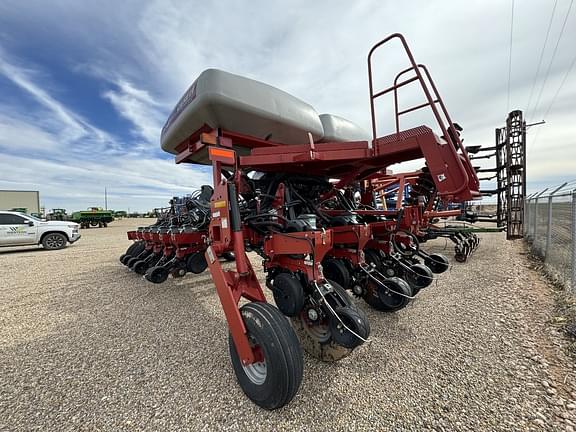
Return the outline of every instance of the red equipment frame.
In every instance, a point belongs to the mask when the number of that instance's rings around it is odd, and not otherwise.
[[[460,139],[453,132],[454,126],[426,68],[416,63],[402,35],[394,34],[374,46],[368,56],[371,113],[373,137],[372,141],[314,143],[310,142],[289,146],[207,126],[201,128],[177,146],[176,163],[191,162],[212,164],[214,191],[210,206],[211,214],[205,256],[221,302],[240,360],[246,365],[259,360],[262,354],[250,344],[238,305],[240,298],[262,302],[266,299],[245,251],[245,245],[257,244],[263,248],[266,256],[264,266],[268,271],[277,267],[304,272],[310,282],[323,282],[321,262],[326,255],[343,255],[352,262],[363,263],[363,250],[375,237],[386,236],[398,225],[397,221],[384,221],[364,226],[359,225],[292,233],[272,233],[264,236],[242,224],[237,195],[245,191],[239,169],[252,169],[263,172],[278,172],[308,174],[340,179],[337,188],[355,182],[364,180],[395,163],[425,157],[440,198],[455,202],[471,200],[479,196],[479,182]],[[400,40],[410,61],[411,67],[399,73],[390,88],[374,93],[372,77],[372,56],[377,49],[392,39]],[[396,132],[388,136],[377,137],[374,99],[394,91]],[[431,108],[443,134],[441,139],[425,125],[400,132],[399,116],[427,106]],[[401,112],[398,107],[398,89],[414,81],[419,82],[428,102]],[[223,269],[216,257],[226,252],[235,252],[235,269]],[[403,223],[422,222],[422,209],[404,210]],[[357,214],[398,215],[398,211],[364,210]],[[412,70],[416,76],[400,82],[398,78]],[[346,252],[335,246],[352,244],[357,246]],[[304,255],[314,259],[295,259],[292,255]],[[233,173],[231,178],[223,175],[224,169]],[[438,103],[445,118],[439,114]],[[425,76],[431,88],[430,92]]]

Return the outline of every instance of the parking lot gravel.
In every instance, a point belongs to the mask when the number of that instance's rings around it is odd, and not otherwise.
[[[554,321],[554,302],[550,286],[532,269],[522,242],[506,242],[501,234],[484,234],[479,248],[466,264],[455,263],[405,309],[391,315],[374,312],[361,300],[355,300],[368,314],[372,330],[370,341],[347,358],[334,364],[322,363],[306,355],[303,385],[290,405],[269,413],[250,403],[237,385],[228,354],[226,323],[208,272],[154,286],[118,263],[118,256],[127,249],[126,229],[152,222],[131,219],[113,222],[108,228],[83,230],[81,241],[61,251],[46,251],[36,248],[0,249],[0,431],[151,430],[306,430],[489,431],[576,430],[576,366],[565,354],[565,337]],[[452,246],[441,239],[424,248],[444,253],[452,259]]]

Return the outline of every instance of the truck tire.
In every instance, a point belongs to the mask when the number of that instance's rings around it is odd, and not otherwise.
[[[48,250],[56,250],[64,248],[67,244],[68,240],[64,234],[60,233],[48,233],[43,237],[42,242],[43,247]]]

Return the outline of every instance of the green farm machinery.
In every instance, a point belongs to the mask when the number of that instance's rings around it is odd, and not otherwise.
[[[107,224],[114,220],[113,212],[108,210],[104,210],[98,207],[92,207],[87,210],[74,212],[70,215],[70,220],[77,223],[81,225],[81,228],[100,227],[107,227]]]
[[[68,216],[65,209],[58,208],[54,208],[56,209],[52,209],[52,211],[46,215],[46,219],[49,220],[64,221],[69,220],[69,214]]]

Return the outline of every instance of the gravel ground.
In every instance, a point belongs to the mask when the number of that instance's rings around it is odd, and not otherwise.
[[[82,240],[65,250],[52,252],[32,248],[0,251],[0,430],[110,430],[419,430],[567,430],[576,430],[576,366],[563,354],[566,341],[555,325],[551,290],[530,267],[522,242],[506,242],[501,235],[484,234],[480,248],[467,264],[456,264],[406,309],[388,316],[372,310],[360,300],[359,305],[368,313],[372,329],[371,342],[336,364],[323,364],[306,355],[303,385],[290,405],[273,413],[261,410],[246,399],[236,383],[228,355],[226,324],[208,273],[154,286],[122,267],[116,258],[129,246],[125,233],[128,227],[144,224],[136,220],[115,221],[109,228],[84,230]],[[425,246],[429,250],[442,251],[444,240]]]

